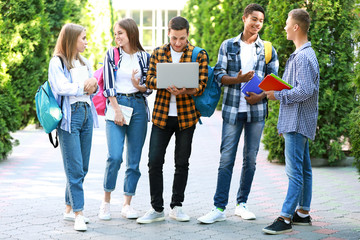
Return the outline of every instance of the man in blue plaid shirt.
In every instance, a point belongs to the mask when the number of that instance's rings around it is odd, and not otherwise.
[[[224,211],[228,202],[230,184],[239,141],[243,128],[245,132],[243,155],[243,163],[239,188],[237,196],[237,203],[235,214],[247,220],[256,219],[255,214],[249,211],[246,204],[251,187],[255,171],[256,160],[265,119],[267,115],[267,102],[265,93],[256,94],[252,92],[248,92],[248,97],[241,92],[241,86],[246,82],[253,78],[255,73],[261,80],[266,75],[272,73],[277,74],[279,64],[275,49],[271,46],[271,60],[266,65],[264,43],[260,38],[258,34],[262,27],[265,15],[264,9],[259,4],[250,4],[245,9],[242,19],[244,23],[244,31],[236,37],[224,41],[219,49],[218,60],[214,70],[215,78],[220,84],[224,86],[224,92],[222,108],[223,125],[222,130],[221,157],[219,166],[216,192],[214,198],[214,208],[207,214],[197,219],[203,223],[212,223],[225,220],[226,218]]]
[[[263,229],[264,232],[270,234],[278,234],[292,231],[291,223],[299,225],[311,225],[311,219],[309,213],[312,194],[312,171],[309,150],[309,144],[308,139],[314,140],[316,131],[318,112],[319,76],[319,65],[314,51],[311,46],[307,34],[310,24],[310,18],[308,13],[302,9],[293,9],[288,15],[285,28],[287,35],[287,39],[294,42],[296,49],[290,56],[286,64],[283,80],[284,80],[294,87],[290,90],[274,91],[265,92],[269,100],[280,100],[280,105],[278,127],[278,132],[284,136],[285,142],[285,157],[286,167],[285,169],[289,179],[288,191],[279,217],[270,225]]]

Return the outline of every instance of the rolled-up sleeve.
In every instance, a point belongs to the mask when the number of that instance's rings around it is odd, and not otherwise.
[[[227,72],[228,59],[227,58],[227,50],[226,52],[227,46],[227,41],[225,41],[221,44],[218,55],[218,60],[214,68],[214,73],[215,81],[216,81],[221,85],[222,85],[221,80],[224,75],[228,75]]]

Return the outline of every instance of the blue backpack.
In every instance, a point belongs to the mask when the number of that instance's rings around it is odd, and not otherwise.
[[[56,130],[55,142],[54,144],[51,132],[56,129],[62,118],[63,117],[62,112],[62,106],[60,106],[58,104],[54,96],[48,80],[44,84],[39,87],[36,93],[35,97],[36,111],[37,117],[41,125],[45,131],[48,135],[51,143],[55,149],[58,145],[58,134]],[[60,59],[61,62],[64,69],[64,64],[61,58]],[[61,105],[62,105],[62,99],[61,100]]]
[[[196,109],[201,113],[201,116],[206,117],[210,117],[214,112],[217,106],[221,93],[221,89],[218,84],[214,79],[214,68],[208,65],[208,79],[206,87],[202,95],[198,96],[193,96],[193,97],[195,104]],[[197,57],[200,51],[204,50],[208,56],[206,51],[203,49],[199,47],[195,47],[192,53],[192,62],[196,62]],[[208,64],[209,62],[209,56],[208,58]]]

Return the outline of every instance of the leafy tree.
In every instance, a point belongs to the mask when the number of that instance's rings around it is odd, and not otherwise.
[[[14,140],[10,134],[10,132],[13,132],[19,129],[21,121],[20,108],[17,102],[18,100],[14,96],[11,88],[8,81],[1,83],[0,88],[0,160],[6,158],[11,151],[13,146],[18,144],[18,141]],[[4,74],[0,72],[0,75],[4,81]]]
[[[48,27],[48,56],[51,57],[53,53],[57,38],[63,25],[66,23],[72,22],[80,25],[80,21],[83,17],[82,13],[86,13],[84,7],[87,2],[86,0],[59,0],[55,1],[51,0],[44,0],[44,13],[45,13],[44,17],[46,20]]]
[[[12,2],[0,2],[0,78],[0,159],[6,158],[16,141],[11,137],[10,132],[16,131],[21,125],[21,119],[23,112],[20,108],[16,97],[11,85],[12,76],[9,73],[9,69],[13,66],[11,61],[16,61],[23,56],[21,54],[12,52],[12,48],[20,41],[18,36],[14,32],[16,31],[9,28],[12,20],[17,18],[21,18],[22,16],[15,17],[15,13],[12,9]],[[16,39],[12,40],[15,35]]]
[[[183,12],[185,18],[189,19],[190,25],[190,40],[192,44],[204,48],[208,53],[210,60],[210,65],[214,66],[217,61],[219,47],[224,40],[235,37],[242,32],[244,27],[242,19],[244,9],[249,4],[254,2],[250,0],[239,1],[237,0],[210,0],[206,1],[200,0],[189,0]],[[260,0],[256,2],[261,5],[265,9],[269,1]],[[218,109],[221,109],[222,99],[222,95],[218,104]],[[265,23],[267,18],[265,15]],[[263,34],[261,30],[260,35]]]
[[[286,40],[286,34],[283,28],[289,11],[296,8],[305,8],[309,13],[312,19],[309,38],[316,53],[320,66],[320,75],[319,114],[317,134],[316,140],[310,143],[311,157],[327,158],[330,163],[334,163],[345,156],[342,150],[342,145],[349,135],[347,130],[349,121],[349,114],[355,105],[355,91],[352,85],[354,71],[353,67],[354,57],[353,49],[354,43],[352,33],[356,26],[356,17],[353,10],[355,6],[355,0],[336,0],[332,1],[322,0],[313,1],[293,0],[274,0],[270,1],[257,1],[267,10],[262,34],[262,39],[271,41],[278,53],[280,66],[278,75],[282,76],[286,61],[295,48],[291,41]],[[190,23],[190,37],[193,44],[204,48],[208,51],[212,66],[216,63],[218,50],[222,41],[228,38],[234,37],[242,31],[243,27],[242,17],[243,9],[253,1],[215,0],[202,1],[198,0],[190,0],[184,12]],[[263,141],[269,152],[269,159],[284,160],[283,152],[284,146],[283,140],[277,133],[277,123],[279,107],[279,102],[270,102],[269,107],[270,111],[266,124]]]
[[[47,42],[42,40],[46,39],[46,34],[44,30],[45,20],[41,17],[43,12],[42,0],[10,0],[1,4],[2,27],[1,42],[4,54],[3,59],[7,69],[7,74],[11,75],[10,84],[14,95],[18,98],[21,109],[21,126],[26,126],[33,117],[35,113],[34,99],[34,95],[39,84],[46,76],[46,54]]]
[[[84,53],[84,56],[88,58],[93,64],[93,69],[98,69],[101,65],[98,64],[103,62],[106,51],[112,42],[113,36],[112,32],[114,21],[109,18],[109,16],[112,16],[111,11],[112,13],[111,1],[105,1],[89,0],[86,5],[85,11],[87,12],[80,21],[82,25],[86,27],[87,36],[88,44],[87,48]]]
[[[209,55],[211,65],[215,65],[217,61],[218,51],[221,44],[226,39],[235,37],[243,31],[243,23],[242,18],[244,9],[249,4],[254,2],[250,0],[239,1],[237,0],[210,0],[206,1],[200,0],[189,0],[183,12],[185,18],[189,19],[190,25],[190,39],[192,44],[206,49]],[[261,0],[256,2],[265,8],[266,8],[268,1]]]
[[[277,52],[279,63],[279,68],[278,75],[282,76],[286,62],[290,55],[294,50],[294,44],[286,39],[286,33],[284,30],[285,23],[288,16],[288,12],[293,9],[301,7],[302,1],[293,1],[274,0],[269,3],[266,10],[268,16],[266,21],[268,21],[265,25],[264,38],[271,41]],[[279,101],[268,101],[269,109],[269,113],[264,130],[263,141],[265,149],[269,150],[268,159],[271,160],[277,159],[281,162],[285,162],[284,153],[284,139],[278,134],[277,127],[279,108],[280,106]]]
[[[350,134],[350,140],[352,147],[352,154],[355,159],[354,163],[357,168],[360,174],[360,108],[359,104],[360,96],[360,20],[360,0],[356,0],[356,6],[354,10],[355,16],[357,16],[356,26],[354,27],[354,31],[353,35],[355,40],[355,49],[356,53],[355,68],[354,83],[357,88],[357,105],[351,113],[349,118],[350,122],[350,126],[349,130]]]
[[[308,1],[307,5],[304,1],[286,1],[276,0],[270,2],[268,9],[270,21],[269,27],[266,30],[266,35],[273,39],[274,44],[280,57],[280,72],[283,72],[286,60],[291,53],[295,50],[292,42],[288,43],[284,42],[285,38],[285,34],[283,29],[288,12],[292,9],[301,7],[306,9],[312,18],[312,22],[309,34],[309,38],[316,53],[319,62],[321,79],[320,82],[319,105],[319,113],[317,133],[315,141],[310,143],[310,153],[312,157],[327,158],[331,164],[344,158],[345,154],[342,150],[342,146],[349,133],[347,130],[349,115],[355,104],[354,97],[355,93],[352,84],[352,78],[353,71],[351,63],[354,61],[353,46],[354,41],[351,34],[354,28],[355,18],[352,10],[354,6],[354,1],[327,1],[323,0],[313,1]],[[265,148],[269,150],[269,159],[276,159],[283,160],[283,140],[277,136],[276,126],[277,122],[278,103],[270,103],[271,110],[264,133],[264,140]]]
[[[8,0],[0,2],[0,108],[0,159],[5,158],[11,150],[16,141],[11,137],[10,133],[15,131],[33,121],[36,115],[34,96],[38,88],[47,78],[48,62],[53,50],[58,35],[62,25],[67,22],[79,22],[84,4],[86,0],[61,0],[57,1],[41,0]]]

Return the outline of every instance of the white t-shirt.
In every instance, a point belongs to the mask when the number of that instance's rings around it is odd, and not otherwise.
[[[116,77],[115,86],[117,93],[135,93],[139,91],[138,89],[134,87],[131,80],[133,68],[138,70],[138,73],[134,76],[137,78],[141,78],[141,71],[138,58],[137,53],[133,54],[127,54],[124,50],[122,53],[122,59],[120,64],[120,68],[117,70]]]
[[[87,102],[91,107],[91,104],[90,95],[83,95],[79,96],[70,96],[69,99],[70,104],[72,104],[78,102]],[[73,64],[74,68],[82,66],[79,60],[74,60]],[[73,82],[79,82],[79,79],[72,79]],[[84,85],[84,82],[82,82],[81,85]]]
[[[240,52],[241,66],[242,74],[246,74],[248,72],[252,70],[254,70],[255,66],[256,55],[255,42],[251,44],[248,44],[242,41],[240,43],[241,50]],[[245,96],[241,91],[240,100],[239,112],[247,112],[247,103],[245,98]],[[240,84],[243,86],[245,83]]]
[[[177,112],[176,97],[175,95],[171,94],[169,109],[168,117],[169,116],[177,116]],[[179,63],[183,52],[177,52],[173,50],[171,46],[170,45],[172,61],[174,63]]]

